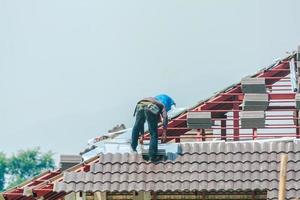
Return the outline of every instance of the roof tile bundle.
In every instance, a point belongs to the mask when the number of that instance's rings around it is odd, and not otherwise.
[[[267,110],[268,104],[269,104],[268,100],[269,100],[268,94],[260,94],[254,93],[252,94],[248,93],[244,95],[243,104],[243,110],[246,111],[262,111]]]
[[[207,128],[211,128],[212,124],[211,117],[211,112],[188,112],[187,115],[187,124],[188,128],[194,129]]]
[[[60,155],[60,167],[63,169],[67,169],[73,166],[82,162],[82,157],[79,155]]]
[[[263,78],[254,78],[246,77],[241,80],[241,85],[243,93],[266,93],[266,88],[265,79]]]
[[[265,126],[265,112],[263,111],[241,111],[240,113],[241,127],[244,128],[264,128]]]
[[[286,199],[290,200],[300,196],[300,140],[285,140],[262,141],[238,142],[209,142],[181,144],[181,155],[174,160],[163,161],[156,163],[145,161],[140,154],[104,154],[100,155],[99,162],[91,164],[90,172],[64,172],[63,182],[59,182],[54,185],[54,191],[59,192],[93,192],[98,191],[102,192],[107,191],[114,192],[149,191],[229,191],[267,190],[267,200],[278,199],[280,155],[284,153],[288,154],[286,189]]]
[[[298,75],[298,77],[300,77],[300,44],[298,47],[298,51],[296,57],[296,64]],[[298,79],[298,86],[299,84],[299,78]],[[300,91],[299,89],[300,87],[298,87],[298,91]]]
[[[296,93],[295,97],[296,105],[297,110],[300,110],[300,93]]]

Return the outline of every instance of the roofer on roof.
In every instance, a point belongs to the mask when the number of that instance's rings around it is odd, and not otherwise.
[[[150,161],[155,161],[158,148],[158,123],[160,120],[160,116],[162,117],[163,127],[163,140],[166,136],[168,120],[167,112],[171,110],[171,108],[175,103],[172,98],[165,94],[162,94],[157,96],[145,98],[139,101],[136,106],[134,113],[134,116],[136,116],[136,120],[134,126],[132,130],[132,139],[131,146],[133,151],[137,151],[136,150],[138,143],[139,133],[144,134],[144,124],[147,119],[150,136],[149,157]]]

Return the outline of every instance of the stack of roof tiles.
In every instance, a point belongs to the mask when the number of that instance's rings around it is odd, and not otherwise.
[[[194,129],[203,128],[211,128],[212,124],[211,117],[211,113],[209,112],[188,112],[187,115],[187,124],[188,128]]]
[[[296,93],[295,98],[296,103],[296,107],[299,111],[300,109],[300,93]]]
[[[269,103],[268,95],[266,92],[265,78],[255,78],[247,77],[241,80],[241,86],[243,93],[245,93],[243,101],[243,111],[240,113],[241,125],[242,128],[263,128],[265,125],[265,115],[264,111],[268,109],[267,108]]]
[[[298,47],[297,56],[296,54],[296,58],[297,62],[296,60],[298,75],[299,78],[300,74],[300,44]]]
[[[241,127],[244,128],[264,128],[265,126],[265,112],[263,111],[241,111],[240,113]]]
[[[82,157],[79,155],[60,155],[60,166],[63,170],[66,169],[67,169],[73,166],[82,162]]]
[[[296,103],[296,107],[299,111],[300,109],[300,92],[299,94],[300,90],[300,46],[298,46],[298,50],[296,55],[296,59],[297,73],[298,76],[297,81],[298,93],[296,93],[295,98]]]
[[[266,93],[266,89],[265,80],[264,78],[256,78],[246,77],[241,80],[241,84],[243,93]]]
[[[243,106],[243,110],[248,111],[263,111],[267,109],[269,103],[268,100],[268,94],[262,94],[248,93],[244,95]]]
[[[220,142],[181,144],[182,153],[175,160],[171,160],[154,163],[148,162],[142,159],[141,155],[137,154],[106,154],[100,155],[100,159],[98,163],[92,164],[90,172],[65,172],[63,181],[55,184],[54,190],[58,192],[62,191],[69,192],[75,192],[82,191],[86,192],[105,191],[194,191],[230,191],[262,190],[267,190],[267,199],[278,199],[278,182],[280,159],[282,153],[288,153],[286,199],[293,199],[300,196],[300,140],[275,140],[273,141],[227,142]]]

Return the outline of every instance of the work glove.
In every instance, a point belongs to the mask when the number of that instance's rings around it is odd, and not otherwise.
[[[161,139],[162,143],[165,143],[167,138],[167,129],[163,129],[163,131]]]

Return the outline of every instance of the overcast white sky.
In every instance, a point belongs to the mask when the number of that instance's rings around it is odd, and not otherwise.
[[[186,1],[166,0],[162,1],[120,0],[101,1],[97,0],[0,0],[0,150],[9,153],[25,148],[40,146],[43,151],[51,150],[57,153],[78,153],[85,145],[87,140],[104,132],[120,122],[131,128],[133,121],[132,113],[136,103],[140,98],[151,96],[164,92],[173,97],[179,107],[190,105],[205,98],[263,67],[272,63],[274,59],[285,56],[285,52],[295,50],[300,41],[300,1],[284,0],[280,1],[270,0],[239,0],[218,1],[210,0]]]

